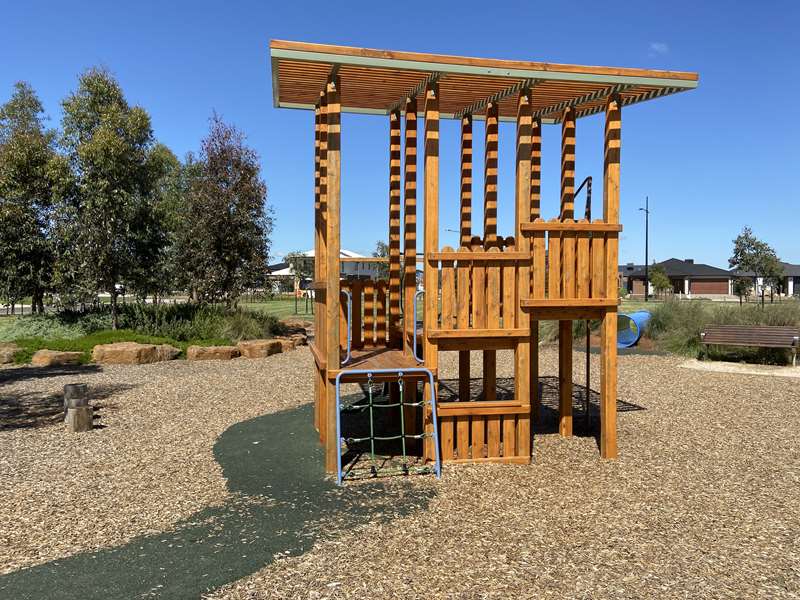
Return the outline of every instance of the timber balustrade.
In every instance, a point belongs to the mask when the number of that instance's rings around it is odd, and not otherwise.
[[[622,225],[600,221],[554,219],[549,221],[538,218],[531,222],[521,224],[522,233],[531,238],[532,276],[530,294],[522,298],[520,304],[523,309],[532,309],[539,314],[539,318],[547,318],[548,311],[558,310],[564,316],[564,309],[571,309],[571,318],[589,318],[599,316],[597,311],[618,305],[616,289],[607,290],[606,256],[610,240],[617,241]]]

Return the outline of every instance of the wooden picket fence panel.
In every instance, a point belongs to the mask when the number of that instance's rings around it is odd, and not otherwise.
[[[606,290],[605,256],[608,239],[618,239],[618,225],[610,226],[600,220],[591,221],[583,220],[578,221],[553,219],[549,222],[537,218],[530,227],[523,226],[523,230],[531,237],[532,271],[530,298],[537,300],[552,299],[588,300],[604,298],[614,294],[614,290]]]
[[[438,409],[440,428],[440,442],[443,461],[464,461],[527,462],[530,457],[530,437],[529,432],[530,406],[513,401],[461,401],[440,403]]]
[[[388,342],[389,296],[389,282],[382,280],[341,280],[340,285],[342,290],[348,290],[352,296],[352,338],[351,343],[353,349],[360,349],[366,346],[386,346]],[[342,350],[346,349],[347,337],[347,303],[343,295],[341,304],[340,319],[340,346]]]
[[[428,256],[429,264],[439,269],[441,308],[437,322],[430,328],[444,332],[454,330],[492,330],[515,329],[518,325],[520,291],[518,287],[519,264],[530,263],[531,256],[516,251],[513,238],[507,238],[486,249],[478,243],[468,247],[463,246],[457,250],[447,247]]]

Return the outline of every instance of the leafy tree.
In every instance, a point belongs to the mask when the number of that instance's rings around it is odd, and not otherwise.
[[[751,228],[746,226],[733,242],[734,246],[732,255],[729,260],[729,266],[743,272],[748,272],[752,274],[755,283],[759,277],[763,278],[763,284],[761,290],[761,302],[764,306],[765,287],[768,280],[776,278],[783,272],[775,251],[765,242],[755,237],[752,232]]]
[[[299,251],[291,251],[286,256],[286,261],[290,266],[295,278],[295,289],[299,288],[299,283],[304,280],[313,277],[314,265],[314,258],[309,257]]]
[[[181,268],[184,285],[191,290],[194,300],[202,302],[225,301],[230,307],[246,289],[263,280],[266,268],[272,220],[266,206],[267,188],[260,176],[259,158],[255,151],[245,144],[244,135],[234,127],[224,123],[215,113],[210,120],[210,132],[202,142],[197,164],[191,166],[192,175],[188,184],[188,195],[180,210],[179,227],[176,237],[176,258]]]
[[[735,295],[739,297],[741,307],[744,299],[748,298],[752,289],[752,281],[743,277],[738,277],[733,280],[732,286],[732,290]]]
[[[160,296],[175,290],[176,273],[179,268],[175,260],[173,251],[181,204],[184,200],[187,188],[184,167],[171,150],[162,144],[155,144],[148,159],[152,169],[153,192],[150,201],[140,203],[140,211],[135,218],[136,229],[133,240],[134,246],[133,250],[137,260],[125,281],[139,298],[143,299],[152,294],[155,301]]]
[[[376,247],[372,254],[373,257],[378,258],[388,258],[389,254],[389,245],[379,239],[376,243]],[[388,280],[389,276],[389,266],[388,262],[380,262],[375,265],[376,279]]]
[[[0,107],[0,252],[3,258],[0,264],[0,297],[6,298],[12,306],[25,296],[31,295],[33,312],[44,312],[43,298],[51,280],[53,256],[50,234],[51,213],[58,182],[63,172],[55,148],[55,131],[45,129],[43,106],[31,86],[24,82],[17,82],[10,100]]]
[[[105,70],[94,68],[81,75],[77,91],[63,101],[62,144],[66,150],[74,183],[72,193],[59,206],[59,239],[61,250],[57,267],[57,277],[62,289],[87,293],[106,292],[110,293],[113,328],[118,326],[117,303],[120,285],[137,280],[137,268],[151,259],[161,243],[152,225],[154,181],[158,180],[161,163],[153,152],[154,142],[149,115],[140,106],[129,106],[117,81]]]
[[[673,286],[663,267],[655,264],[650,268],[649,275],[649,280],[656,292],[657,296],[665,293]]]

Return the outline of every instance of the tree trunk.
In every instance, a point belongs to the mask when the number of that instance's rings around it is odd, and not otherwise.
[[[39,289],[35,289],[32,296],[32,306],[31,310],[32,314],[38,313],[39,314],[44,314],[43,301],[43,290]]]
[[[118,315],[117,298],[118,294],[116,288],[112,286],[111,297],[111,303],[112,325],[112,329],[117,331],[118,327]]]

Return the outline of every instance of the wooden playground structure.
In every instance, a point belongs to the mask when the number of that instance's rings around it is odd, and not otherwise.
[[[416,404],[417,382],[422,382],[422,412],[408,414],[403,435],[424,434],[423,459],[449,461],[530,462],[533,426],[542,415],[539,394],[538,320],[559,321],[559,430],[562,436],[572,436],[572,321],[594,319],[601,320],[600,453],[603,458],[616,458],[618,257],[621,117],[622,107],[697,87],[696,73],[553,64],[385,51],[272,40],[271,49],[274,106],[314,111],[314,164],[316,331],[311,349],[316,362],[315,421],[326,456],[326,471],[335,472],[343,450],[338,431],[338,381],[390,380],[390,396],[397,397],[398,376],[405,384],[405,403]],[[388,281],[340,280],[341,148],[342,112],[381,115],[388,120],[388,198],[389,230]],[[575,129],[578,118],[605,113],[602,218],[575,215]],[[439,119],[460,120],[460,247],[439,247]],[[498,128],[502,120],[516,123],[514,227],[505,238],[497,232]],[[562,126],[560,212],[547,220],[541,213],[541,135],[545,124]],[[431,403],[437,396],[439,351],[459,351],[458,401]],[[496,399],[496,351],[514,351],[514,399]],[[473,121],[485,120],[484,190],[472,190]],[[483,352],[483,392],[476,398],[470,393],[470,350]],[[418,192],[417,119],[423,119],[423,181]],[[416,317],[418,260],[422,265],[424,296],[421,325]],[[418,258],[417,225],[419,192],[424,218],[423,252]],[[483,205],[483,228],[473,227],[472,206],[476,194]]]

